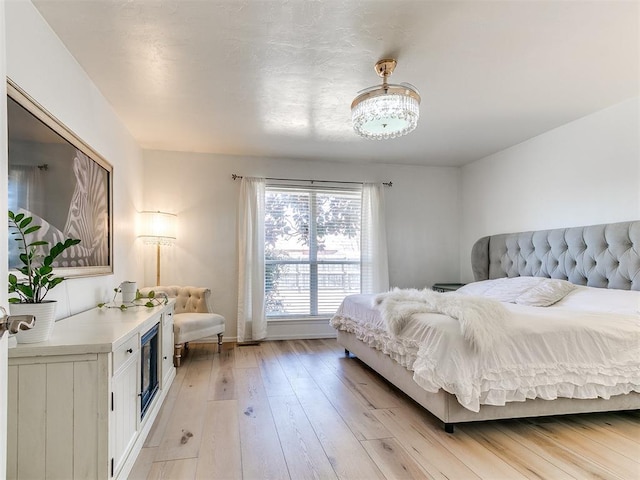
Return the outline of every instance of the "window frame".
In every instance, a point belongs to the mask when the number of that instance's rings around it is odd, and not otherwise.
[[[359,265],[359,293],[362,289],[362,256],[361,240],[360,236],[359,260],[318,260],[317,213],[317,194],[322,193],[329,193],[333,191],[340,193],[358,193],[360,205],[359,235],[362,236],[362,184],[346,185],[324,185],[320,186],[295,184],[270,181],[265,184],[265,193],[281,191],[288,192],[303,192],[309,194],[309,254],[307,260],[293,259],[285,260],[265,259],[265,298],[267,291],[267,265],[309,265],[309,314],[293,313],[289,314],[281,313],[270,314],[265,306],[265,316],[267,321],[311,320],[326,319],[330,317],[332,313],[318,313],[319,301],[319,279],[318,266],[323,265]],[[268,214],[265,204],[265,216]],[[265,246],[267,241],[265,236]]]

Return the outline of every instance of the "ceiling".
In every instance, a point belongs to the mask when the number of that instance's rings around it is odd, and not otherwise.
[[[214,0],[33,0],[36,7],[104,95],[139,144],[146,149],[154,149],[285,158],[427,165],[462,165],[518,143],[583,116],[640,94],[640,3],[636,1],[494,1]],[[359,90],[381,83],[373,68],[376,61],[387,56],[399,61],[390,83],[409,82],[417,87],[422,97],[420,124],[415,131],[404,137],[383,141],[362,139],[352,131],[349,106]]]

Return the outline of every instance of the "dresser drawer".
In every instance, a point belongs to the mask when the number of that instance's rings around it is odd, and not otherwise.
[[[115,374],[124,363],[135,355],[138,355],[139,347],[139,343],[138,334],[136,334],[131,337],[123,344],[116,349],[113,353],[113,373]]]

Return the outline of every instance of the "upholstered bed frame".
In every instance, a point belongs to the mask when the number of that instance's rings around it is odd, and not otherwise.
[[[472,251],[472,268],[476,281],[495,278],[521,276],[535,276],[565,279],[577,284],[605,288],[640,290],[640,221],[494,235],[481,238],[474,245]],[[551,401],[539,399],[510,403],[504,406],[481,406],[479,413],[471,412],[460,405],[454,396],[441,390],[437,394],[426,392],[413,381],[412,373],[379,351],[370,347],[356,338],[354,334],[338,331],[338,342],[349,352],[353,354],[445,423],[445,431],[452,432],[454,423],[487,420],[592,412],[640,409],[640,394],[634,393],[616,396],[609,399],[592,399],[586,400],[561,398]]]

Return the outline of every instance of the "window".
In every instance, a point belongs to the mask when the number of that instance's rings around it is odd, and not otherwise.
[[[265,199],[265,309],[267,317],[310,316],[326,316],[334,313],[346,295],[361,292],[361,189],[272,186],[266,186]]]

